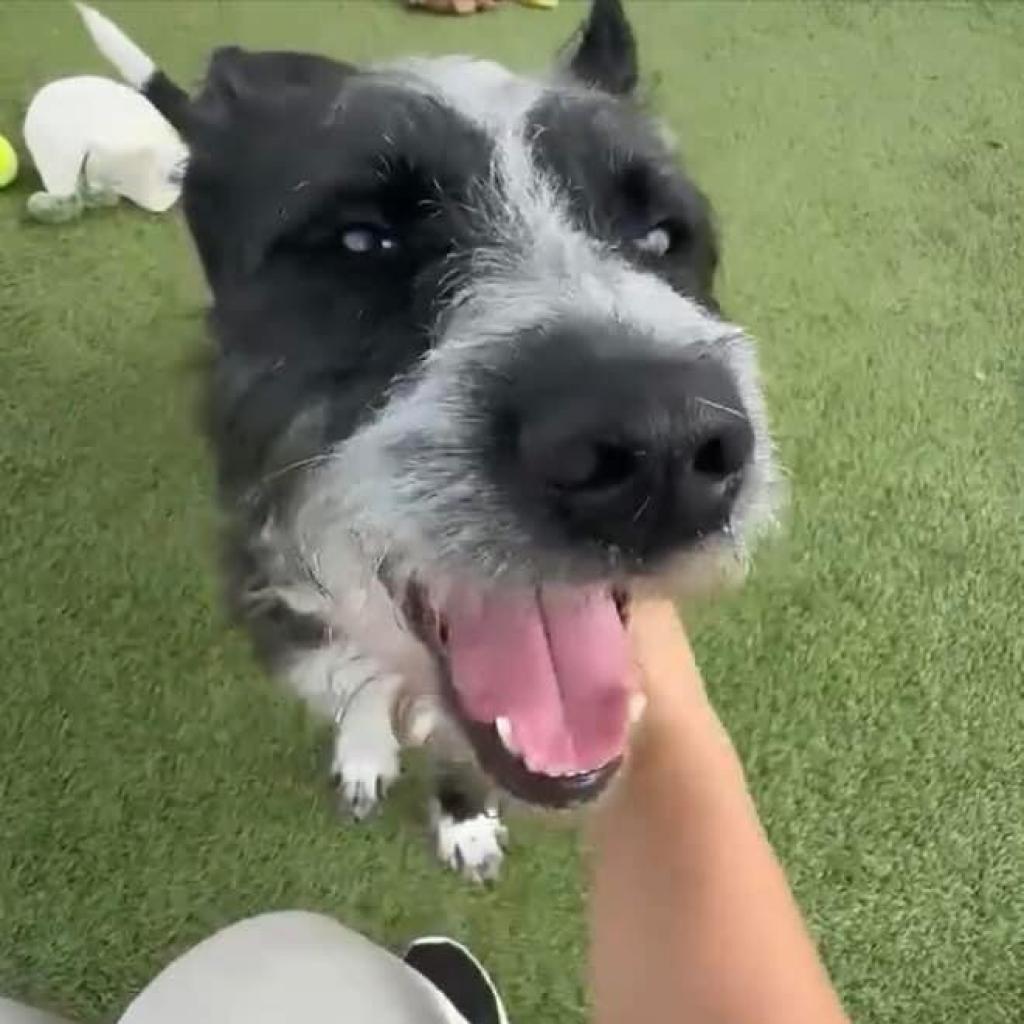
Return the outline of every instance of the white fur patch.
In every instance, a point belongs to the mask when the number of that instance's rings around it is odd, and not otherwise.
[[[128,84],[137,89],[143,88],[156,70],[154,61],[115,24],[109,19],[91,7],[81,3],[75,3],[86,28],[100,52],[120,73]]]
[[[432,818],[437,854],[444,864],[470,881],[480,884],[496,880],[499,876],[504,857],[504,844],[507,839],[507,831],[496,812],[488,811],[475,817],[459,821],[442,812],[436,802],[432,809]]]
[[[441,98],[445,104],[493,135],[497,135],[519,124],[528,112],[545,93],[542,82],[515,74],[497,62],[465,56],[454,55],[431,58],[408,58],[381,69],[386,73],[394,74],[404,82]]]
[[[401,683],[400,679],[394,676],[383,679],[369,678],[352,694],[338,713],[337,718],[332,773],[343,801],[357,820],[362,820],[376,808],[400,773],[399,746],[392,724],[392,714]]]

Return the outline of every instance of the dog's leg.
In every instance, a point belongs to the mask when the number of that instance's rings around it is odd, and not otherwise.
[[[435,794],[431,802],[431,822],[437,854],[444,864],[470,881],[479,884],[495,881],[499,876],[503,861],[507,830],[500,818],[494,793],[476,772],[466,767],[446,765],[439,770]]]
[[[332,767],[332,778],[342,800],[356,820],[363,820],[376,808],[400,773],[400,745],[394,733],[392,713],[401,682],[397,676],[369,676],[352,694],[337,716]],[[367,671],[373,671],[373,666],[367,666]]]
[[[316,710],[332,717],[336,725],[331,770],[341,801],[358,821],[366,818],[382,799],[400,772],[400,745],[393,728],[392,713],[401,682],[398,676],[384,672],[374,661],[347,645],[331,644],[302,652],[290,660],[286,672],[290,685]]]

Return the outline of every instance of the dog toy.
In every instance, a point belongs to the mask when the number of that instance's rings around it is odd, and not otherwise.
[[[27,211],[32,218],[48,223],[62,223],[78,217],[85,208],[115,205],[122,197],[151,212],[165,212],[178,199],[187,150],[176,131],[144,96],[126,85],[98,76],[80,76],[51,81],[32,97],[23,125],[24,140],[45,188],[29,197]]]
[[[6,187],[16,179],[18,171],[18,159],[15,149],[5,137],[0,134],[0,188]]]

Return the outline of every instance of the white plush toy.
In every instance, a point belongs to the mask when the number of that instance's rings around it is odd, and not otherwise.
[[[148,211],[163,212],[173,205],[179,195],[187,151],[177,132],[144,96],[124,84],[98,76],[79,76],[53,81],[41,89],[32,100],[25,117],[23,132],[26,144],[46,189],[28,198],[28,214],[46,222],[63,222],[78,216],[85,207],[112,205],[122,196]]]

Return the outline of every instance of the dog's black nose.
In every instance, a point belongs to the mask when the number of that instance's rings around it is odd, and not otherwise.
[[[645,561],[691,544],[726,526],[754,449],[754,433],[730,370],[709,352],[673,356],[600,352],[563,338],[561,352],[551,341],[519,368],[516,390],[521,399],[515,412],[516,427],[514,455],[524,488],[570,539],[595,541]]]

